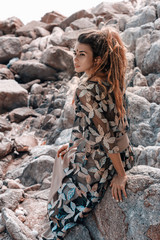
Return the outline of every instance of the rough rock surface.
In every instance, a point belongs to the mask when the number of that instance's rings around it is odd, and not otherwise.
[[[1,101],[0,102],[0,113],[5,113],[3,112],[9,111],[15,108],[20,107],[27,106],[27,104],[28,92],[23,88],[14,80],[0,80],[0,97]]]
[[[124,2],[110,3],[102,3],[92,9],[79,11],[66,18],[60,14],[55,12],[48,13],[42,17],[41,21],[33,21],[25,26],[18,18],[12,18],[0,22],[0,54],[0,160],[0,239],[7,240],[16,240],[39,239],[41,234],[45,230],[48,223],[47,210],[47,202],[51,180],[51,173],[58,148],[69,141],[74,118],[74,106],[72,102],[75,90],[80,80],[78,76],[74,76],[74,71],[72,57],[72,49],[77,38],[80,33],[109,26],[115,27],[119,32],[126,46],[128,63],[126,74],[126,80],[130,127],[129,136],[135,156],[135,167],[127,173],[129,178],[127,189],[128,198],[121,203],[117,203],[112,199],[110,188],[106,191],[104,198],[92,213],[84,221],[84,225],[78,225],[69,232],[65,238],[67,240],[75,239],[98,240],[160,240],[160,222],[159,216],[160,208],[160,176],[160,85],[159,49],[160,33],[160,5],[159,0],[125,0]]]

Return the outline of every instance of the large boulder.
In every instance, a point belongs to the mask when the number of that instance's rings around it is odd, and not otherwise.
[[[133,8],[129,2],[127,3],[121,2],[113,3],[103,2],[101,3],[95,7],[91,9],[91,11],[94,15],[98,16],[101,15],[105,17],[105,19],[110,19],[116,15],[117,14],[121,14],[132,15],[133,13]]]
[[[15,57],[19,57],[22,49],[21,48],[21,43],[19,39],[20,38],[15,37],[5,36],[1,37],[0,38],[0,63],[8,63],[10,59],[14,58]]]
[[[47,24],[43,22],[37,21],[32,21],[27,24],[23,26],[16,30],[16,36],[23,36],[30,37],[34,39],[37,37],[35,30],[37,27],[41,27],[45,29],[47,29]]]
[[[70,24],[74,21],[78,19],[85,18],[93,18],[93,14],[92,14],[89,12],[85,10],[81,10],[77,12],[68,17],[69,18],[63,19],[65,20],[61,22],[60,26],[64,31],[66,27],[70,26]]]
[[[141,165],[136,167],[132,168],[128,173],[129,180],[127,186],[127,199],[123,199],[123,202],[116,203],[112,198],[111,190],[109,188],[106,192],[100,204],[96,208],[93,214],[88,218],[86,218],[86,225],[89,229],[90,235],[93,240],[111,240],[128,239],[126,240],[138,239],[147,239],[158,240],[160,236],[160,217],[159,219],[160,204],[158,200],[160,192],[160,169],[155,168]],[[101,232],[102,236],[96,237],[93,232]]]
[[[59,71],[64,71],[68,72],[70,76],[73,76],[74,72],[73,58],[73,54],[68,49],[60,47],[53,46],[46,49],[43,53],[40,60],[42,63],[47,65]]]
[[[30,60],[24,61],[20,60],[14,63],[13,63],[12,67],[12,71],[16,72],[21,78],[21,82],[26,83],[32,80],[38,79],[45,80],[51,80],[55,79],[54,76],[56,72],[54,69],[33,59],[34,60]]]
[[[33,232],[25,225],[19,220],[16,216],[13,211],[7,208],[3,208],[2,211],[2,215],[3,223],[5,226],[7,231],[13,240],[35,240],[37,239],[35,235],[34,237],[34,232]]]
[[[92,28],[93,27],[94,29],[95,25],[89,18],[80,18],[82,19],[78,19],[72,22],[70,25],[72,28],[73,29],[75,30],[82,29]]]
[[[13,110],[14,109],[20,107],[27,106],[28,98],[28,92],[23,88],[14,80],[0,80],[0,113],[2,113]]]
[[[17,31],[16,30],[23,26],[23,24],[21,20],[19,18],[15,17],[10,17],[12,18],[9,18],[3,21],[0,21],[0,31],[4,32],[2,33],[5,34],[13,34]]]
[[[50,43],[53,45],[60,45],[62,40],[62,36],[64,33],[64,31],[59,27],[55,27],[53,30],[51,35],[50,36]]]
[[[51,175],[51,174],[53,167],[54,160],[53,158],[46,155],[42,155],[44,156],[41,156],[36,159],[35,159],[25,167],[21,176],[20,177],[22,184],[25,184],[23,185],[27,186],[33,185],[37,183],[42,183],[43,179]]]
[[[19,203],[23,200],[23,196],[24,192],[22,189],[7,189],[5,192],[0,194],[0,210],[2,210],[2,208],[6,207],[10,209],[15,210],[18,206]]]
[[[34,110],[27,107],[20,107],[22,108],[17,108],[13,110],[9,113],[8,117],[10,121],[10,122],[14,122],[18,123],[22,121],[31,116],[35,117],[39,116],[38,115]]]
[[[57,12],[53,11],[48,13],[47,13],[41,18],[41,22],[48,23],[46,24],[54,23],[56,25],[60,24],[66,17]]]
[[[1,159],[7,155],[12,152],[13,147],[13,143],[7,139],[2,139],[4,140],[0,141],[0,159]]]
[[[129,28],[125,30],[125,31],[121,33],[121,37],[126,46],[128,50],[134,53],[136,48],[136,43],[137,39],[138,39],[144,35],[149,34],[151,34],[153,32],[154,28],[154,24],[152,23],[148,23],[139,27]]]
[[[150,22],[154,22],[156,19],[156,10],[154,6],[147,6],[145,7],[138,11],[139,12],[132,17],[131,18],[126,25],[126,28],[130,28],[140,26]]]

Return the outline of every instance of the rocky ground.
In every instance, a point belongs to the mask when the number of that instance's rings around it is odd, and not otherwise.
[[[78,35],[82,32],[91,29],[101,29],[108,25],[112,26],[118,29],[127,49],[128,68],[126,73],[127,93],[129,105],[130,130],[129,135],[135,155],[136,166],[128,172],[129,180],[127,187],[128,198],[121,203],[114,202],[111,197],[110,189],[108,189],[102,201],[95,210],[85,221],[84,225],[80,225],[71,230],[65,239],[84,240],[156,240],[160,239],[160,155],[160,31],[160,0],[143,0],[127,1],[110,4],[104,2],[92,9],[79,11],[67,18],[56,12],[47,13],[40,21],[33,21],[25,25],[16,16],[0,22],[0,168],[0,240],[33,240],[39,239],[40,235],[46,228],[47,221],[46,208],[52,169],[57,149],[69,140],[74,116],[74,110],[71,104],[75,89],[80,79],[75,75],[72,58],[72,49]]]

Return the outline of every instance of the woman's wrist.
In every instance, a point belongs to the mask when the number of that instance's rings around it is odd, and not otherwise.
[[[125,171],[121,173],[117,173],[118,176],[121,177],[127,177],[126,172]]]

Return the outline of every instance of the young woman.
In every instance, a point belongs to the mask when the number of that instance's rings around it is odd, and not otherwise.
[[[44,234],[43,239],[50,239],[54,240],[63,239],[67,230],[80,223],[102,198],[108,185],[110,185],[113,199],[117,201],[122,201],[122,194],[127,197],[125,189],[127,181],[127,176],[125,171],[129,169],[133,166],[133,156],[127,134],[128,125],[125,108],[125,85],[124,81],[126,66],[125,48],[117,32],[109,27],[104,30],[81,34],[78,38],[74,52],[74,64],[76,73],[86,73],[81,79],[78,89],[76,89],[74,102],[75,106],[75,120],[69,145],[62,146],[58,151],[54,166],[51,188],[48,205],[48,212],[50,223],[50,229]]]

